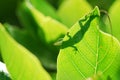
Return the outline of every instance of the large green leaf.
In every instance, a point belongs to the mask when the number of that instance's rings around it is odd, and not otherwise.
[[[113,35],[118,38],[119,41],[120,39],[120,10],[119,12],[120,4],[120,0],[116,0],[116,1],[111,7],[109,11],[112,24]]]
[[[15,26],[5,23],[4,25],[6,29],[13,38],[19,43],[25,47],[38,57],[42,64],[46,69],[55,70],[56,70],[56,56],[53,56],[55,55],[51,53],[40,41],[33,38],[25,29],[21,29]]]
[[[38,27],[42,28],[43,32],[44,32],[45,36],[41,35],[41,33],[42,32],[38,31],[39,35],[41,38],[44,37],[45,37],[45,41],[48,43],[49,43],[56,40],[61,36],[64,36],[67,31],[67,27],[60,23],[56,21],[49,17],[46,17],[39,12],[34,8],[28,8],[31,10],[31,14],[32,12],[34,19],[35,17],[36,23],[40,26]]]
[[[34,7],[45,15],[48,16],[50,16],[55,19],[59,20],[59,19],[54,8],[48,3],[46,2],[48,1],[42,0],[30,0],[31,3]]]
[[[92,80],[96,80],[94,78],[94,76],[98,76],[102,77],[102,80],[106,80],[110,78],[112,78],[112,80],[118,80],[120,79],[120,75],[119,77],[120,73],[120,44],[118,40],[111,35],[105,33],[99,29],[99,25],[98,21],[100,16],[99,9],[97,8],[96,7],[93,11],[82,18],[73,26],[65,37],[63,41],[63,42],[58,58],[57,70],[58,70],[57,76],[57,80],[84,80],[92,78]]]
[[[42,59],[43,57],[41,59],[43,63],[45,61],[50,63],[45,64],[47,63],[44,63],[47,67],[48,68],[56,69],[56,65],[57,57],[59,51],[58,48],[60,48],[53,45],[59,38],[63,38],[63,37],[67,31],[67,27],[60,23],[54,19],[51,18],[47,16],[45,16],[35,8],[33,6],[30,2],[27,1],[22,4],[21,5],[19,8],[18,13],[19,13],[19,17],[23,25],[23,27],[24,25],[27,31],[28,29],[29,34],[39,42],[42,43],[42,47],[44,48],[41,48],[42,51],[45,50],[42,54],[41,52],[41,55],[46,55],[44,56],[44,60]],[[34,48],[36,49],[40,48],[38,47],[39,48]],[[47,66],[48,65],[50,66]]]
[[[88,13],[91,9],[91,6],[85,1],[87,0],[65,0],[61,5],[58,10],[58,14],[60,17],[62,22],[65,24],[69,27],[71,27],[75,22],[79,20],[79,18],[81,18],[84,14]]]
[[[39,40],[44,43],[44,44],[50,48],[52,48],[51,50],[54,52],[52,53],[56,52],[56,47],[53,45],[58,39],[63,37],[67,31],[67,27],[55,20],[48,16],[45,16],[31,5],[29,2],[25,2],[24,4],[23,2],[23,6],[22,4],[19,10],[20,15],[21,14],[22,21],[29,31],[29,33],[30,31],[32,35],[32,32],[35,36],[36,34],[38,38],[39,36]],[[58,53],[58,50],[57,51]]]
[[[48,74],[43,68],[37,58],[29,51],[25,48],[19,44],[12,38],[11,37],[6,31],[2,25],[0,23],[0,44],[1,52],[3,59],[6,64],[8,70],[12,78],[12,80],[51,80],[51,78]]]

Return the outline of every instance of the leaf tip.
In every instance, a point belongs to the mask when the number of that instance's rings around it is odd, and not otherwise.
[[[95,7],[93,11],[94,15],[96,15],[100,16],[100,11],[98,7],[99,6],[95,6]]]

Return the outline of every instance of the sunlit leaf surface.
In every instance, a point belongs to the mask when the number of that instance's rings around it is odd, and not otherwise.
[[[1,53],[4,61],[10,74],[12,78],[12,80],[51,80],[51,78],[48,74],[43,68],[37,58],[29,51],[25,48],[19,44],[12,38],[11,37],[6,31],[4,27],[0,24],[0,43]]]
[[[99,75],[101,76],[103,80],[108,80],[106,79],[110,78],[113,80],[119,80],[120,78],[118,75],[120,74],[119,71],[120,73],[120,45],[117,39],[113,37],[113,36],[106,33],[105,33],[99,29],[99,25],[98,20],[100,15],[99,11],[100,10],[96,7],[92,12],[82,18],[73,26],[65,37],[63,41],[63,44],[60,51],[58,58],[57,70],[58,70],[57,76],[57,80],[84,80],[92,78],[95,76]]]

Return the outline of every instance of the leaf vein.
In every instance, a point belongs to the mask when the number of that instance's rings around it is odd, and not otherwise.
[[[85,80],[87,77],[80,71],[78,67],[75,63],[74,61],[73,63],[74,59],[68,54],[70,58],[70,60],[75,68]]]
[[[96,48],[97,46],[96,55],[96,61],[95,70],[95,74],[94,72],[95,76],[97,74],[98,62],[99,52],[100,40],[100,34],[98,29],[96,35],[97,35],[96,38],[97,42],[96,40],[97,43]]]
[[[96,52],[92,49],[90,45],[87,41],[88,40],[83,39],[86,40],[84,42],[85,44],[89,49],[92,53],[94,56]]]
[[[104,56],[103,57],[103,58],[98,61],[98,64],[100,64],[105,58],[108,54],[108,52],[110,49],[111,48],[107,48],[107,49]]]
[[[94,68],[95,66],[88,60],[80,49],[77,49],[77,50],[80,55],[90,66]]]
[[[103,70],[103,74],[106,70],[107,72],[107,69],[109,69],[115,59],[115,58],[117,55],[116,53],[113,59],[112,57],[111,63]],[[118,49],[118,48],[117,47],[117,49]]]

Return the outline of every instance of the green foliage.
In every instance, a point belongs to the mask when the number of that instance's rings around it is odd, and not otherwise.
[[[0,72],[0,80],[11,80],[4,72]]]
[[[79,20],[79,18],[80,18],[91,10],[91,6],[85,1],[87,0],[65,0],[60,6],[58,10],[58,14],[60,17],[60,18],[64,24],[65,24],[69,27],[71,27],[75,22]]]
[[[11,37],[6,31],[4,27],[0,24],[0,38],[1,38],[0,42],[1,52],[3,59],[6,64],[7,68],[11,75],[12,79],[13,80],[19,79],[20,80],[51,80],[51,78],[48,74],[43,68],[37,58],[29,51],[25,48],[19,44],[12,38]]]
[[[58,51],[58,48],[60,47],[56,47],[54,44],[59,38],[63,38],[65,34],[67,31],[67,27],[62,24],[54,19],[50,17],[46,16],[39,11],[30,4],[32,3],[25,1],[27,2],[25,2],[19,7],[19,11],[18,12],[20,17],[19,17],[21,21],[25,27],[26,29],[33,38],[35,38],[36,41],[33,42],[36,42],[37,41],[41,47],[44,47],[39,51],[42,51],[38,53],[42,55],[46,55],[44,56],[46,59],[46,60],[44,59],[45,61],[50,62],[46,64],[44,65],[48,67],[47,68],[54,69],[56,69],[56,62],[59,49]],[[37,49],[39,48],[37,45],[36,47],[38,47]],[[34,48],[35,48],[35,47],[31,46]],[[41,60],[43,61],[42,58]],[[49,60],[50,58],[50,61],[47,60]],[[46,65],[48,64],[48,66]],[[46,51],[43,51],[44,50]],[[52,66],[49,66],[50,65]]]
[[[120,10],[119,12],[120,1],[118,0],[111,6],[111,7],[109,11],[112,24],[112,27],[113,35],[119,39],[120,41]]]
[[[120,80],[120,44],[118,40],[120,40],[119,31],[120,33],[119,27],[120,27],[119,23],[120,19],[119,12],[120,0],[99,0],[101,1],[95,0],[16,0],[12,0],[8,1],[4,0],[0,0],[0,20],[4,25],[0,24],[0,61],[5,63],[8,70],[8,74],[7,75],[0,71],[0,80],[40,80]],[[90,12],[91,8],[97,5],[98,6],[94,10]],[[106,12],[102,9],[109,10],[109,13]],[[107,15],[110,13],[110,20],[108,22],[109,16]],[[105,14],[108,17],[104,17]],[[112,28],[110,25],[112,22]],[[113,33],[111,35],[107,33]],[[11,24],[8,23],[13,23]]]
[[[48,16],[50,16],[55,19],[59,20],[58,15],[57,17],[56,12],[54,8],[48,3],[44,0],[30,0],[31,3],[34,7],[45,15]],[[41,3],[41,4],[40,5],[40,3]]]
[[[29,50],[35,55],[36,55],[41,62],[44,67],[48,69],[55,70],[56,68],[56,56],[53,55],[55,54],[53,54],[40,42],[32,37],[26,30],[18,28],[18,27],[10,25],[6,23],[5,25],[4,23],[4,25],[6,29],[13,38],[18,42]]]
[[[0,22],[5,23],[3,22],[8,22],[12,24],[16,24],[15,25],[19,24],[18,17],[17,19],[16,13],[16,9],[20,1],[23,1],[21,0],[0,0]],[[9,6],[8,7],[8,5],[9,5]]]
[[[24,21],[21,21],[25,23],[24,24],[28,23],[28,25],[25,26],[28,28],[29,31],[30,29],[31,33],[35,33],[35,35],[38,35],[41,41],[45,43],[46,44],[48,44],[55,41],[57,39],[65,34],[67,30],[67,27],[55,20],[50,17],[46,16],[45,16],[40,12],[33,7],[29,2],[25,2],[21,8],[20,9],[22,17],[21,15],[22,19],[23,18],[22,20]],[[28,17],[26,18],[24,18],[25,15],[28,15],[29,13],[29,17],[30,17],[33,19],[28,18]],[[34,21],[34,24],[30,23],[31,22]],[[28,22],[26,21],[29,21],[29,24]],[[27,26],[30,25],[32,26]],[[24,19],[28,19],[26,20]]]
[[[108,10],[114,1],[117,1],[115,0],[87,0],[93,7],[96,6],[97,6],[101,9],[104,10]]]
[[[102,80],[106,80],[108,76],[114,80],[118,80],[120,77],[117,76],[120,66],[120,62],[119,64],[120,58],[120,45],[118,40],[111,35],[107,34],[103,32],[99,29],[99,24],[98,22],[100,15],[98,8],[95,8],[93,11],[82,18],[73,26],[63,40],[63,43],[62,48],[60,51],[58,58],[57,70],[58,70],[57,76],[57,80],[84,80],[94,75],[98,75],[99,73],[102,77]],[[97,78],[96,80],[98,80]]]

